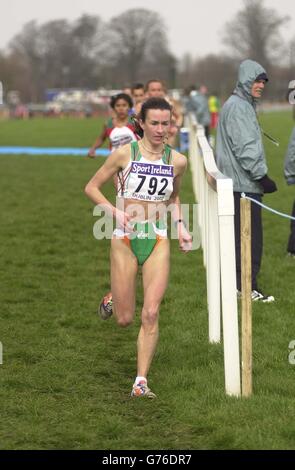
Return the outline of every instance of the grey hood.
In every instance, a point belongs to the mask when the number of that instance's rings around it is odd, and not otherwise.
[[[235,91],[225,103],[220,114],[217,132],[216,153],[217,165],[221,172],[233,180],[233,187],[235,192],[245,192],[259,194],[263,194],[263,189],[259,181],[268,173],[260,128],[255,110],[255,106],[256,102],[251,95],[251,89],[254,82],[261,74],[265,74],[265,70],[257,63],[251,60],[246,60],[241,63],[239,71],[239,77]],[[266,74],[263,79],[267,79]]]
[[[259,75],[263,74],[267,75],[265,69],[258,63],[252,60],[247,59],[243,61],[240,65],[239,70],[238,79],[234,93],[241,97],[245,99],[252,104],[254,104],[258,101],[252,97],[251,92],[252,85]]]

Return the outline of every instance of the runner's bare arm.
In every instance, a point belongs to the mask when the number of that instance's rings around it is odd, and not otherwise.
[[[107,128],[105,125],[101,133],[97,138],[92,146],[89,150],[87,156],[91,158],[94,158],[96,149],[100,147],[104,142],[106,140],[107,136],[106,132]]]
[[[177,153],[174,166],[175,166],[175,172],[177,176],[174,179],[174,189],[169,202],[173,204],[172,217],[173,221],[177,226],[177,230],[180,250],[186,253],[192,250],[192,238],[189,232],[183,219],[179,194],[181,183],[182,177],[186,170],[187,166],[187,160],[185,156],[181,154]]]
[[[183,155],[173,150],[173,154],[172,155],[173,159],[172,160],[174,168],[174,176],[175,174],[173,185],[173,192],[172,194],[169,202],[173,203],[175,202],[175,198],[178,197],[180,189],[182,177],[184,174],[187,168],[187,158]]]
[[[127,165],[128,160],[130,156],[130,145],[128,144],[119,148],[109,156],[104,164],[100,168],[87,184],[85,188],[85,194],[96,204],[103,205],[104,207],[108,207],[112,214],[114,214],[115,208],[105,197],[100,190],[103,184],[110,180],[119,170]]]

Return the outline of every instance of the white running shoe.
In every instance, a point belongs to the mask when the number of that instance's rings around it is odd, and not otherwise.
[[[142,380],[136,384],[134,384],[131,393],[131,397],[145,397],[151,399],[157,398],[156,397],[156,396],[149,388],[146,381]]]
[[[113,313],[112,305],[113,306],[112,294],[110,291],[103,299],[99,307],[99,308],[98,312],[102,320],[107,320]]]

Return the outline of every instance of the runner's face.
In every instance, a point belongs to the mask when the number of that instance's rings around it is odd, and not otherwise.
[[[114,110],[117,116],[122,119],[128,116],[129,109],[129,104],[123,99],[119,99],[116,103],[114,107]]]
[[[143,102],[144,98],[144,90],[142,89],[135,89],[133,92],[133,96],[132,96],[135,103],[135,104]]]
[[[163,140],[167,137],[170,126],[171,120],[171,114],[169,110],[163,110],[151,109],[147,111],[146,119],[144,123],[141,121],[141,125],[144,131],[144,136],[151,144],[156,146],[165,141]]]
[[[162,84],[159,82],[151,82],[149,85],[147,92],[147,96],[150,97],[164,97],[165,94],[164,91]]]

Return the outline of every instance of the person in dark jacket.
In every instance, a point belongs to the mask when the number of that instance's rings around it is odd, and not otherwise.
[[[285,160],[284,173],[286,180],[288,185],[295,185],[295,127],[294,127],[290,140]],[[288,242],[287,249],[288,256],[295,257],[295,221],[291,219],[291,230]],[[295,217],[295,199],[293,203],[292,213],[292,217]]]
[[[262,94],[268,79],[266,72],[262,66],[253,60],[245,60],[240,64],[238,80],[234,92],[225,103],[221,111],[217,130],[216,158],[218,167],[221,172],[233,180],[235,211],[236,269],[238,294],[241,290],[240,220],[240,200],[242,192],[261,203],[263,193],[271,193],[277,190],[276,183],[267,176],[268,170],[263,145],[261,131],[256,113],[256,105]],[[257,284],[257,277],[260,270],[263,247],[263,235],[261,211],[261,206],[251,202],[252,224],[252,301],[273,302],[275,297],[262,293]]]

